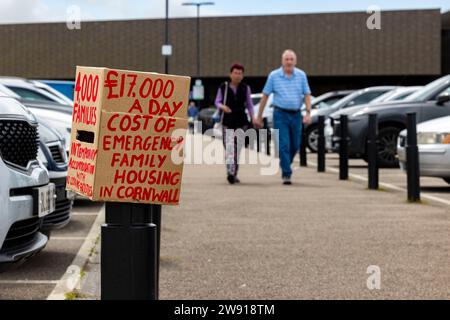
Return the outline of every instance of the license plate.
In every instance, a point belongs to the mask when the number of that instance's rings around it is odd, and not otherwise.
[[[55,211],[55,203],[56,199],[55,188],[55,183],[49,183],[48,185],[41,187],[35,189],[35,194],[37,195],[37,199],[36,203],[38,216],[43,217]]]

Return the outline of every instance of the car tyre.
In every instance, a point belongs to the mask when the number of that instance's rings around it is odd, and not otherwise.
[[[378,165],[381,167],[388,167],[390,168],[399,166],[397,155],[397,142],[398,136],[401,130],[400,128],[394,127],[386,127],[380,129],[378,135]]]
[[[311,126],[307,129],[306,134],[306,145],[309,150],[313,153],[317,153],[318,145],[318,127],[316,124],[315,126]]]

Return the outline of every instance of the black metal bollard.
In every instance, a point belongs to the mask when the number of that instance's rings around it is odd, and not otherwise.
[[[301,138],[300,155],[300,166],[303,167],[307,167],[307,162],[306,143],[306,137],[305,126],[303,123],[302,128]]]
[[[157,249],[157,233],[156,226],[151,223],[152,205],[144,204],[112,202],[106,202],[105,223],[101,230],[101,300],[156,300],[158,295],[157,290]]]
[[[317,170],[319,172],[325,172],[325,144],[324,127],[325,117],[323,116],[319,116],[318,121],[318,148],[317,157],[318,155]]]
[[[419,162],[419,158],[417,142],[416,113],[407,113],[407,133],[406,154],[407,164],[406,162],[407,170],[407,195],[408,201],[412,202],[416,202],[420,201],[420,181]]]
[[[161,233],[162,218],[161,213],[161,205],[152,205],[152,223],[157,226],[156,227],[157,234],[156,245],[156,295],[157,293],[156,299],[159,299],[159,275],[160,259],[160,255]]]
[[[339,156],[339,180],[348,180],[348,170],[349,172],[348,165],[349,160],[348,149],[348,119],[347,115],[340,115],[340,133]]]
[[[370,189],[377,190],[379,187],[379,179],[378,156],[378,143],[377,139],[378,133],[378,125],[377,114],[369,114],[368,141],[367,147],[368,165],[368,188]]]

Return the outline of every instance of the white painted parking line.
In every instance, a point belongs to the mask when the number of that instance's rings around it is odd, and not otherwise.
[[[445,199],[440,198],[423,192],[421,192],[421,198],[436,202],[450,206],[450,201]],[[407,189],[396,186],[392,184],[387,183],[379,182],[379,185],[387,189],[404,192],[406,193]],[[368,182],[368,178],[363,176],[351,173],[349,173],[349,177],[351,177],[357,180]],[[330,167],[326,167],[326,170],[331,172],[338,173],[339,173],[339,169],[332,168]],[[309,161],[313,166],[317,166],[317,163],[313,162],[314,161]]]
[[[85,240],[81,246],[77,254],[69,267],[75,267],[80,270],[84,268],[89,258],[92,249],[95,245],[98,238],[101,232],[101,226],[104,222],[105,216],[105,208],[106,207],[102,206],[99,211],[97,217],[92,226],[87,237],[84,238]],[[46,299],[49,300],[65,300],[65,293],[70,290],[67,284],[71,283],[75,289],[81,282],[81,278],[77,277],[74,281],[73,274],[69,272],[64,274],[61,279],[57,282],[56,286]]]
[[[69,240],[67,241],[75,240],[82,241],[88,239],[85,237],[66,237],[62,236],[62,237],[53,236],[49,239],[52,240]]]
[[[28,284],[53,284],[51,285],[57,284],[59,280],[0,280],[0,284]]]
[[[71,215],[74,216],[97,216],[98,214],[98,212],[92,213],[75,212],[72,212]]]

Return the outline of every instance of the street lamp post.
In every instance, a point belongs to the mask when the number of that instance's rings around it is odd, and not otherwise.
[[[166,6],[165,25],[165,45],[169,45],[169,0],[166,0]],[[168,61],[169,59],[169,55],[165,55],[165,74],[168,74],[169,70],[169,65]]]
[[[212,2],[184,2],[186,3],[182,3],[182,5],[187,6],[196,6],[197,10],[197,31],[196,29],[197,37],[197,77],[200,77],[200,59],[201,61],[200,52],[200,7],[206,5],[213,5],[216,3]]]
[[[164,43],[162,46],[162,54],[164,57],[164,71],[167,75],[169,72],[169,58],[172,53],[172,47],[169,43],[169,0],[166,0],[166,5],[165,26],[165,36]]]

